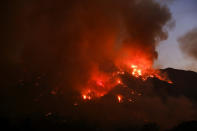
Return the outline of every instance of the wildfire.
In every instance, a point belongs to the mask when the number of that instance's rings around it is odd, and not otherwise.
[[[90,80],[88,82],[85,89],[81,91],[83,100],[91,100],[95,98],[99,98],[102,97],[112,90],[114,87],[119,86],[122,88],[128,86],[122,80],[121,76],[125,75],[125,73],[129,74],[134,77],[143,81],[145,81],[149,78],[154,78],[154,77],[158,79],[170,83],[168,84],[172,84],[172,81],[169,80],[167,76],[159,71],[154,69],[149,66],[144,65],[140,64],[124,64],[128,66],[119,67],[119,69],[111,73],[105,73],[97,71],[93,72],[93,73]],[[117,99],[119,103],[122,102],[123,95],[116,94]],[[131,95],[135,95],[135,91],[129,88],[128,89],[130,93],[131,91]],[[137,96],[141,96],[141,93],[138,93]],[[128,100],[131,100],[131,98],[128,98]]]
[[[158,79],[169,83],[170,84],[174,83],[170,80],[168,78],[165,74],[163,74],[157,70],[155,70],[151,68],[138,68],[138,67],[137,65],[133,65],[132,63],[131,68],[131,74],[135,77],[141,77],[141,79],[145,81],[146,80],[148,79],[146,78],[154,78],[154,77]]]
[[[137,65],[131,65],[132,71],[132,75],[136,77],[142,76],[142,70],[140,69],[138,69]]]

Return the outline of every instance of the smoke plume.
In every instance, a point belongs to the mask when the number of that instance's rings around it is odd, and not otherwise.
[[[167,33],[163,30],[163,26],[170,20],[171,16],[167,7],[162,6],[153,0],[126,0],[122,1],[116,0],[87,0],[83,1],[77,0],[72,1],[70,0],[66,1],[62,0],[57,2],[53,0],[45,1],[35,1],[25,1],[11,2],[10,6],[12,10],[6,11],[11,17],[6,29],[7,30],[6,41],[9,46],[6,46],[6,56],[9,64],[15,64],[30,74],[33,73],[43,73],[48,75],[52,79],[51,82],[57,81],[64,81],[64,86],[66,83],[66,87],[77,87],[77,84],[85,83],[90,76],[92,72],[106,72],[110,71],[112,67],[118,63],[123,59],[135,59],[142,56],[148,63],[151,67],[153,60],[157,58],[157,53],[155,50],[155,46],[159,41],[167,38]]]
[[[178,41],[180,45],[180,49],[187,55],[195,59],[197,59],[197,28],[195,28],[191,30],[184,35],[178,39]]]

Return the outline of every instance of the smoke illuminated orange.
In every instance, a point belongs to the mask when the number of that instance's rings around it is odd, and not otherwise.
[[[85,88],[82,88],[81,92],[83,100],[89,100],[102,97],[107,94],[115,87],[119,85],[121,87],[127,87],[127,86],[121,78],[122,75],[129,74],[133,77],[134,77],[143,81],[145,81],[149,78],[154,78],[154,77],[158,79],[170,83],[168,84],[172,84],[172,81],[169,80],[166,74],[161,73],[160,71],[152,68],[152,64],[153,62],[144,54],[143,53],[137,56],[130,56],[131,54],[127,53],[130,54],[125,57],[116,58],[118,59],[114,62],[117,69],[115,71],[107,73],[106,72],[102,72],[97,68],[93,70],[89,80],[85,86]],[[116,94],[117,96],[118,101],[121,102],[122,100],[122,96]],[[134,91],[130,91],[133,92],[134,95]],[[142,95],[137,95],[140,96]]]

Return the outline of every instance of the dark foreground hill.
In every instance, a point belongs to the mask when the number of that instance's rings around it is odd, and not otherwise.
[[[190,71],[178,70],[170,68],[161,70],[162,72],[166,72],[171,80],[173,81],[173,85],[155,78],[148,79],[145,83],[134,78],[130,78],[129,76],[123,76],[123,80],[127,83],[129,89],[133,89],[137,92],[136,96],[132,98],[131,103],[125,102],[119,104],[112,98],[113,94],[117,92],[121,92],[122,94],[127,95],[127,88],[125,92],[125,90],[119,87],[114,88],[110,93],[98,101],[90,102],[78,103],[77,107],[71,107],[67,105],[70,110],[70,115],[66,115],[64,116],[57,112],[50,112],[51,110],[41,112],[35,111],[32,113],[24,113],[20,118],[20,115],[13,118],[8,113],[13,114],[18,111],[13,108],[13,110],[10,109],[6,111],[4,106],[6,106],[6,101],[2,100],[5,103],[2,103],[1,108],[0,128],[3,130],[25,130],[23,131],[48,130],[62,131],[71,130],[94,130],[98,131],[103,130],[117,130],[148,131],[167,130],[171,130],[178,131],[183,130],[187,131],[192,130],[197,130],[197,107],[197,73]],[[59,98],[58,96],[48,96],[42,101],[42,105],[46,100],[50,100],[50,104],[56,107],[56,103]],[[33,106],[35,105],[28,101],[29,105]],[[17,103],[13,103],[14,107],[19,105]],[[28,105],[24,101],[24,107]],[[60,103],[63,105],[65,103]],[[2,113],[6,112],[6,114]]]
[[[173,94],[176,95],[183,95],[191,99],[192,100],[197,101],[197,73],[192,71],[178,70],[170,68],[162,70],[167,73],[169,77],[173,82],[174,84],[172,85],[174,85],[172,89]]]

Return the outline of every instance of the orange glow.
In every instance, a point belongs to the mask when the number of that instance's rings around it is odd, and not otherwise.
[[[90,100],[94,98],[99,98],[103,96],[108,93],[111,89],[117,85],[116,81],[112,79],[113,75],[114,74],[108,74],[102,73],[97,70],[94,70],[91,75],[89,81],[86,83],[85,88],[80,88],[82,89],[81,91],[82,97],[85,93],[86,97],[86,99]]]
[[[118,102],[121,103],[122,101],[122,96],[121,95],[117,95]]]
[[[136,77],[142,76],[142,71],[143,70],[139,69],[137,65],[133,65],[132,63],[131,67],[132,71],[132,75]]]
[[[97,81],[97,84],[102,87],[104,87],[104,85],[102,81]]]
[[[150,67],[148,67],[144,66],[146,65],[142,66],[143,65],[139,66],[131,64],[131,71],[127,71],[130,72],[131,72],[131,73],[134,77],[138,77],[140,76],[143,81],[144,79],[144,81],[148,79],[146,78],[154,78],[152,77],[158,78],[158,79],[169,83],[170,84],[174,83],[168,79],[167,75],[162,73],[158,70],[156,70]]]
[[[124,56],[119,58],[119,56],[114,62],[115,65],[117,69],[115,71],[109,72],[102,72],[98,67],[94,68],[90,71],[89,79],[84,85],[81,89],[81,93],[83,100],[88,100],[97,99],[107,94],[115,87],[119,84],[121,88],[127,87],[123,80],[122,82],[121,76],[126,75],[130,75],[134,77],[143,81],[145,81],[149,78],[154,78],[154,77],[158,79],[170,83],[168,84],[172,84],[172,81],[170,81],[165,73],[160,72],[160,71],[153,68],[152,67],[153,61],[148,58],[147,54],[140,53],[136,55],[132,56],[130,53],[131,51],[129,50],[127,55]],[[136,96],[140,96],[142,95],[133,90],[129,89],[132,92],[128,94],[130,94],[133,96],[138,95]],[[117,94],[117,98],[119,102],[122,102],[122,97],[124,96],[118,95]]]
[[[91,98],[92,97],[88,96],[88,100],[91,100]]]
[[[88,96],[84,95],[82,96],[85,101],[87,98],[87,97]]]
[[[141,76],[142,75],[141,70],[138,70],[138,74]]]
[[[91,100],[91,96],[87,95],[82,95],[83,100]]]
[[[121,80],[119,78],[117,81],[117,84],[122,84]]]
[[[131,69],[132,68],[134,69],[138,67],[135,65],[131,65]]]

